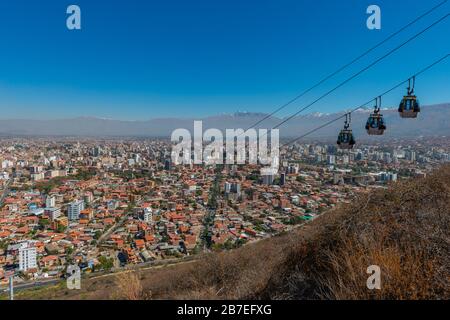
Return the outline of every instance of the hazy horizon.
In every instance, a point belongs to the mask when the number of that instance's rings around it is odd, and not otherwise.
[[[155,120],[168,119],[193,120],[200,119],[198,120],[222,116],[251,115],[256,116],[260,115],[262,117],[269,115],[269,112],[265,113],[263,112],[244,110],[237,110],[235,111],[217,113],[195,116],[189,116],[175,115],[171,116],[151,117],[142,119],[127,119],[121,118],[103,117],[86,114],[75,115],[71,117],[45,118],[32,118],[28,117],[4,118],[0,117],[0,121],[16,120],[33,121],[55,121],[62,120],[85,119],[89,119],[106,120],[126,122],[142,122]],[[297,117],[305,117],[315,115],[326,115],[342,113],[351,108],[352,107],[331,112],[310,111],[301,114]],[[448,102],[440,102],[429,105],[425,105],[425,107],[444,106],[450,105],[450,101]],[[398,106],[383,106],[381,110],[396,110]],[[362,111],[366,112],[374,109],[368,105],[364,108],[362,108],[356,112]],[[282,120],[290,116],[280,117],[275,114],[270,117],[281,120]]]

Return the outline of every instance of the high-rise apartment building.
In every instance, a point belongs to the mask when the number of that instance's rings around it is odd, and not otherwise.
[[[54,208],[56,204],[56,202],[55,197],[51,196],[47,196],[46,199],[46,208]]]
[[[153,212],[151,208],[144,208],[144,212],[143,217],[145,222],[148,223],[152,223],[153,219]]]
[[[70,221],[74,221],[79,220],[80,214],[83,209],[84,211],[84,201],[80,200],[79,201],[75,201],[69,204],[68,207],[68,218]]]
[[[19,270],[22,271],[28,271],[28,270],[37,268],[37,252],[36,247],[35,247],[29,242],[23,242],[20,248],[19,249]]]

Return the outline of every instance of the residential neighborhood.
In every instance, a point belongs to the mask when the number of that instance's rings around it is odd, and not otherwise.
[[[68,265],[78,264],[83,273],[118,270],[128,266],[181,258],[215,250],[228,250],[287,231],[318,217],[329,209],[350,200],[357,193],[385,187],[389,182],[414,176],[423,176],[436,165],[449,160],[449,146],[447,141],[434,141],[434,146],[418,141],[393,142],[389,145],[362,145],[350,152],[344,153],[333,145],[320,143],[296,144],[282,150],[283,159],[278,175],[260,177],[258,165],[173,165],[170,156],[170,143],[163,140],[125,140],[121,141],[71,140],[52,141],[43,139],[24,140],[16,139],[0,139],[0,186],[1,190],[0,223],[0,279],[5,286],[11,274],[20,282],[62,277]]]

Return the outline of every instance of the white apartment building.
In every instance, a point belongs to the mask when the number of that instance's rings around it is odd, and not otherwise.
[[[56,204],[56,200],[54,196],[47,196],[46,199],[46,208],[54,208]]]
[[[84,205],[84,201],[80,200],[79,201],[75,201],[69,204],[68,207],[68,218],[70,221],[74,221],[79,220],[80,214],[83,209],[84,211],[85,206]]]
[[[147,223],[152,223],[153,219],[153,212],[151,208],[145,208],[144,211],[144,221]]]
[[[36,248],[32,244],[28,242],[24,242],[20,248],[19,249],[19,270],[24,272],[30,270],[28,269],[33,269],[37,268],[37,252]]]
[[[45,216],[49,217],[50,220],[53,221],[59,217],[61,216],[61,210],[58,208],[51,207],[49,208],[45,208],[44,213]]]

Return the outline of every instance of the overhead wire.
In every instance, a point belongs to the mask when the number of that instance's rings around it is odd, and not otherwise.
[[[282,105],[246,129],[247,130],[256,126],[274,115],[285,108],[301,98],[330,79],[358,61],[367,55],[405,30],[422,19],[442,6],[449,1],[448,0],[444,0],[431,8],[410,22],[391,34],[387,37],[358,56],[349,62],[345,64],[339,68],[335,71],[328,75],[312,86],[305,90],[301,93],[292,99]]]
[[[377,64],[412,41],[449,17],[450,13],[448,13],[442,17],[426,27],[405,41],[371,63],[336,86],[332,89],[328,91],[315,100],[299,110],[270,129],[268,132],[279,127],[292,119],[302,112],[306,110],[346,84],[357,77]]]
[[[378,95],[370,100],[354,108],[340,116],[336,117],[336,118],[329,121],[322,125],[317,127],[298,137],[280,146],[280,148],[284,147],[293,143],[308,136],[313,133],[338,121],[350,114],[358,110],[363,108],[376,99],[384,96],[397,89],[412,79],[417,77],[447,59],[450,55],[450,53],[430,64],[407,79],[401,82],[382,93]]]

